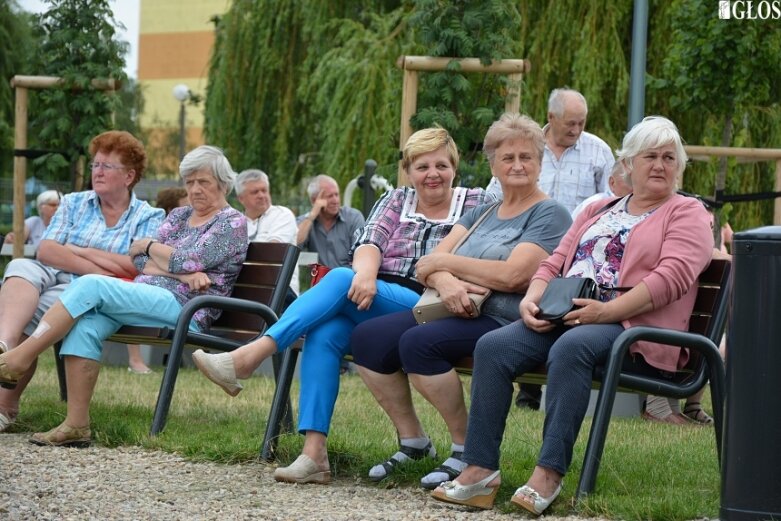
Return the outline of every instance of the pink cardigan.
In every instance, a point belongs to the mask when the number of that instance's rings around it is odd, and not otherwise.
[[[654,310],[629,318],[621,323],[626,328],[638,325],[645,325],[686,331],[696,298],[698,276],[710,263],[714,243],[710,215],[698,200],[676,194],[647,218],[633,228],[628,236],[620,271],[620,285],[632,287],[644,281],[651,295]],[[549,281],[561,272],[566,274],[571,264],[582,235],[598,218],[598,214],[608,201],[602,200],[590,205],[578,216],[552,255],[542,263],[533,278]],[[675,371],[685,366],[688,360],[688,350],[644,341],[632,345],[629,352],[642,354],[647,363],[662,370]]]

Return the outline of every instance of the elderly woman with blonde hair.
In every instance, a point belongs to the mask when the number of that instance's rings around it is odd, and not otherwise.
[[[351,334],[356,325],[372,318],[413,308],[424,288],[415,277],[415,266],[421,256],[431,252],[464,213],[483,202],[485,195],[483,189],[453,188],[459,157],[453,138],[442,128],[429,128],[414,133],[404,146],[402,164],[412,185],[388,192],[375,204],[363,230],[353,247],[351,268],[341,267],[332,270],[314,287],[300,296],[262,337],[230,353],[212,354],[196,351],[192,358],[204,375],[234,397],[242,388],[237,380],[247,378],[268,357],[287,348],[301,336],[306,334],[300,373],[301,383],[298,430],[306,436],[302,453],[290,466],[275,469],[274,476],[278,482],[329,484],[331,477],[326,442],[339,386],[340,360],[349,351]]]

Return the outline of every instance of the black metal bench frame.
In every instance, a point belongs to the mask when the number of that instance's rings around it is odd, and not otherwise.
[[[185,347],[199,347],[220,351],[231,351],[262,335],[266,328],[276,322],[283,309],[287,292],[292,276],[297,275],[297,262],[300,249],[293,245],[282,243],[250,243],[246,258],[230,297],[206,296],[195,297],[184,306],[174,331],[167,328],[124,326],[108,340],[123,343],[136,343],[171,347],[156,404],[150,435],[156,435],[164,429]],[[189,331],[189,323],[194,313],[203,307],[217,308],[224,311],[205,334]],[[55,347],[61,398],[67,401],[67,391],[63,361],[59,355],[59,342]],[[279,374],[280,359],[275,355],[274,360],[275,375]],[[291,423],[288,417],[282,419],[283,423]]]

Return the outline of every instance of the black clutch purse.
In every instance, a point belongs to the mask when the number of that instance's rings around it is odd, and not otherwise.
[[[558,277],[551,280],[546,288],[538,305],[539,311],[535,318],[549,321],[557,324],[561,324],[565,315],[571,311],[579,307],[572,303],[572,298],[579,298],[596,299],[598,295],[598,286],[592,278],[568,278]]]

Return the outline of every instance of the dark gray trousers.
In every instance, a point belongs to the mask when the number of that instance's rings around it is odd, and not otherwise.
[[[513,394],[513,379],[546,363],[547,369],[546,414],[543,433],[543,442],[537,464],[564,474],[571,464],[573,448],[588,405],[594,368],[604,363],[614,340],[624,330],[620,324],[583,325],[572,328],[561,327],[543,335],[528,329],[520,320],[490,332],[481,337],[475,349],[469,420],[463,460],[470,464],[494,470],[499,468],[500,447]]]

